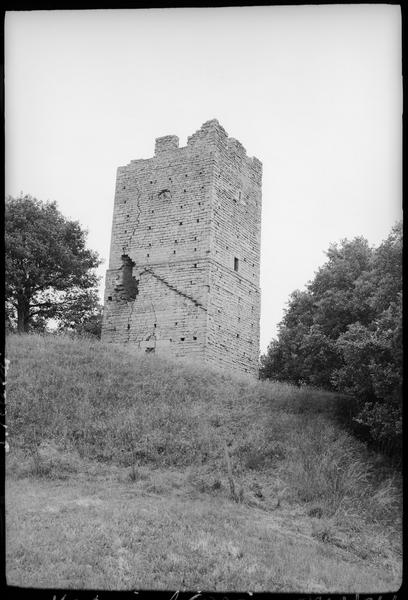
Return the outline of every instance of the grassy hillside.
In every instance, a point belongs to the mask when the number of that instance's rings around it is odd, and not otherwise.
[[[287,547],[278,546],[286,554],[294,551],[290,529],[302,547],[301,536],[367,561],[380,560],[386,571],[380,576],[377,568],[364,576],[360,566],[354,574],[340,567],[337,577],[327,575],[320,561],[316,567],[325,583],[314,581],[311,590],[357,591],[359,575],[367,592],[397,585],[399,574],[400,487],[397,475],[388,469],[382,458],[369,452],[337,424],[335,416],[338,409],[336,396],[324,392],[239,378],[195,363],[174,362],[93,341],[76,341],[63,337],[30,335],[9,337],[7,344],[10,366],[7,385],[7,419],[11,451],[8,457],[8,472],[16,495],[21,478],[36,479],[37,498],[62,484],[72,490],[90,480],[101,487],[101,480],[132,487],[137,497],[149,494],[162,503],[166,522],[197,511],[197,502],[206,502],[213,513],[229,511],[232,521],[242,513],[248,521],[273,515],[275,524],[281,519],[280,532],[287,530]],[[272,574],[248,566],[246,573],[241,560],[235,580],[230,569],[218,574],[216,589],[271,589]],[[157,580],[152,576],[137,587],[206,587],[210,571],[199,580],[177,578],[181,571],[193,573],[190,563],[177,570],[177,559],[174,566]],[[280,582],[273,590],[305,590],[286,574],[281,560]],[[199,547],[201,559],[219,561],[216,542],[211,543],[207,542]],[[230,455],[236,503],[232,501],[224,446]],[[16,576],[24,561],[15,562],[19,536],[15,536],[16,546],[10,549]],[[235,531],[237,538],[246,537],[251,548],[248,525]],[[245,547],[232,559],[239,562],[248,551]],[[117,587],[131,585],[125,574]],[[112,510],[119,520],[121,513],[113,500]],[[263,549],[258,561],[268,563]],[[71,573],[71,582],[83,581],[75,576]],[[176,498],[183,502],[183,510],[177,505]],[[172,535],[162,523],[166,536]]]

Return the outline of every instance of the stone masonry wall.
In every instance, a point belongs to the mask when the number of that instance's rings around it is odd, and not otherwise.
[[[241,372],[256,372],[259,349],[259,279],[261,192],[261,163],[256,159],[248,158],[241,144],[228,136],[216,120],[205,123],[188,141],[187,146],[180,148],[176,135],[157,138],[154,158],[131,161],[126,167],[119,167],[117,175],[109,265],[106,277],[102,339],[109,342],[129,343],[143,351],[169,352],[176,357],[200,357],[207,362],[224,365]]]

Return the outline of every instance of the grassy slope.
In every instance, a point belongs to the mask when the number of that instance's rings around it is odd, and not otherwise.
[[[8,459],[8,583],[72,587],[154,588],[294,591],[347,591],[351,592],[396,590],[399,585],[400,565],[398,482],[376,458],[336,425],[333,417],[337,398],[323,392],[237,378],[196,364],[175,363],[94,342],[35,336],[9,337],[7,354],[11,360],[7,388],[7,412],[11,449]],[[230,501],[223,445],[229,446],[239,504]],[[20,494],[30,477],[31,496]]]

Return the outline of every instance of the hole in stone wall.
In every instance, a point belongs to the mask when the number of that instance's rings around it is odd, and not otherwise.
[[[236,335],[237,339],[238,338],[240,337],[238,332]]]
[[[179,225],[183,225],[183,222],[179,222]]]
[[[128,203],[127,202],[127,200],[124,200],[124,204]]]
[[[199,219],[197,219],[197,224],[199,221]]]
[[[197,251],[197,248],[195,246],[194,251]]]
[[[126,189],[126,186],[123,186],[122,188],[123,190]]]
[[[112,296],[108,296],[108,301],[112,301]]]
[[[120,294],[120,296],[127,300],[135,299],[138,293],[138,284],[137,280],[133,276],[133,268],[135,264],[130,258],[129,256],[124,254],[121,258],[122,262],[120,269],[119,276],[116,284],[114,288],[116,292]]]
[[[193,340],[197,340],[197,337],[195,336],[193,336]]]
[[[239,264],[239,259],[236,257],[234,257],[234,271],[238,272]]]
[[[151,230],[153,228],[150,226],[148,226],[148,230]]]
[[[130,329],[130,325],[128,322],[127,327],[128,331]]]
[[[173,254],[176,254],[176,250],[173,250]]]
[[[175,322],[175,326],[179,325],[178,324],[178,322]]]
[[[197,268],[197,263],[194,263],[194,268]]]
[[[185,339],[186,338],[182,337],[181,336],[180,341],[185,341]]]

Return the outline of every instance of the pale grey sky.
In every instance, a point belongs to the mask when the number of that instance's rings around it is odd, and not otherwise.
[[[393,224],[401,218],[402,102],[401,57],[401,22],[399,5],[342,5],[176,9],[7,12],[5,26],[6,194],[28,193],[42,200],[56,200],[63,214],[78,221],[89,230],[88,244],[106,260],[99,273],[107,269],[116,169],[134,159],[152,157],[155,137],[171,134],[180,136],[180,145],[206,121],[216,117],[230,135],[241,141],[250,156],[257,156],[263,163],[263,206],[261,276],[262,306],[261,329],[261,352],[274,336],[290,292],[304,286],[324,260],[329,243],[363,234],[375,246],[387,236]]]

